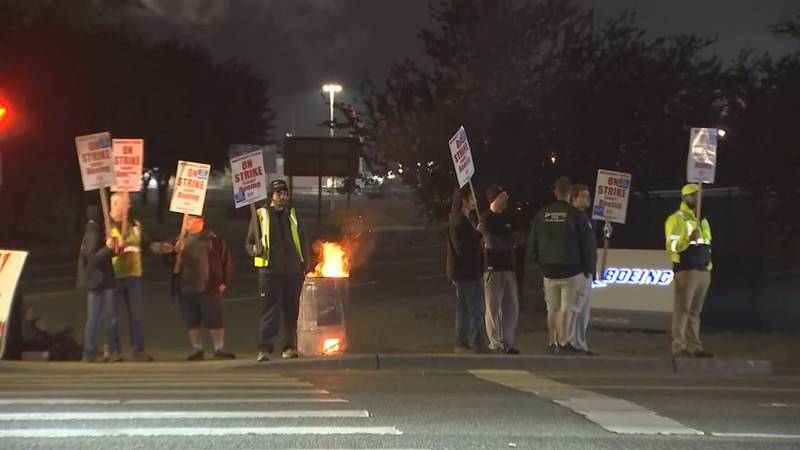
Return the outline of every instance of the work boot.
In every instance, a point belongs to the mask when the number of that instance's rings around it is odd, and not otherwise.
[[[299,355],[296,349],[291,348],[284,350],[282,353],[282,358],[287,359],[295,359],[299,357]]]
[[[581,350],[576,348],[568,342],[567,344],[559,346],[558,350],[558,354],[561,355],[576,355],[583,354],[585,353]]]
[[[456,345],[454,348],[454,353],[459,354],[463,354],[470,353],[472,352],[472,348],[468,346],[464,345]]]
[[[235,354],[225,351],[222,347],[214,352],[214,359],[234,359],[236,358]]]
[[[505,351],[506,354],[511,355],[519,355],[520,353],[520,351],[512,347],[511,348],[507,348]]]
[[[692,351],[691,355],[696,358],[712,358],[714,355],[711,353],[701,349],[693,352]]]
[[[95,355],[90,356],[88,355],[83,355],[82,360],[83,362],[88,363],[93,363],[106,362],[105,358]]]
[[[680,358],[689,358],[693,357],[692,353],[684,349],[677,352],[673,353],[673,357]]]
[[[204,360],[204,353],[202,349],[193,349],[191,353],[188,355],[187,360],[190,361],[200,361]]]
[[[134,361],[145,362],[150,362],[154,360],[153,356],[152,356],[144,351],[137,351],[139,352],[135,352],[132,354],[132,358]]]
[[[546,348],[545,353],[549,355],[554,355],[558,353],[558,346],[553,343],[549,343]]]

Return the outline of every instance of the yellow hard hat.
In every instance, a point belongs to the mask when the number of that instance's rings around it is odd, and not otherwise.
[[[699,187],[698,184],[694,183],[688,183],[682,187],[681,192],[682,196],[690,195],[694,193],[699,191]]]

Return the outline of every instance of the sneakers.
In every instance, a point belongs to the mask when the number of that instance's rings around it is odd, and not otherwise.
[[[122,362],[123,360],[119,352],[110,352],[106,358],[105,357],[106,361],[111,363]]]
[[[299,355],[296,349],[291,348],[284,350],[282,353],[282,358],[287,359],[294,359],[299,357]]]
[[[584,354],[585,352],[575,347],[569,343],[559,346],[557,353],[561,355],[575,355]]]
[[[673,357],[680,358],[690,358],[694,355],[691,353],[684,349],[677,352],[673,353]]]
[[[256,359],[258,362],[268,362],[270,359],[269,352],[261,351],[259,351],[259,352]]]
[[[214,352],[214,359],[228,359],[228,360],[236,358],[235,354],[225,351],[224,349],[220,348]]]
[[[202,349],[193,349],[191,353],[188,355],[187,360],[190,361],[200,361],[204,360],[204,353]]]
[[[549,355],[554,355],[558,353],[558,346],[553,343],[549,343],[546,348],[545,353]]]
[[[506,354],[511,355],[518,355],[520,354],[519,350],[518,350],[514,348],[507,348],[505,351]]]
[[[83,355],[82,360],[83,362],[88,363],[95,363],[106,362],[105,358],[96,355],[92,356],[87,355]]]
[[[711,353],[701,349],[693,352],[690,355],[696,358],[712,358],[714,355]]]
[[[137,351],[139,352],[135,352],[132,354],[132,358],[134,361],[145,362],[150,362],[154,360],[154,358],[149,354],[144,351]],[[115,362],[112,359],[111,362]]]
[[[473,351],[471,347],[464,345],[456,345],[454,348],[454,353],[457,354],[463,354],[472,353]]]

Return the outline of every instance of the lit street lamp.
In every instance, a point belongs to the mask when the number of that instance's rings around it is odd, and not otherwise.
[[[329,93],[330,99],[330,137],[334,137],[334,103],[335,93],[339,93],[343,89],[341,85],[334,83],[330,83],[323,85],[322,90],[327,93]]]

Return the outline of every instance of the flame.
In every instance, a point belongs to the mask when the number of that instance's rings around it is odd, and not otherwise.
[[[314,272],[308,275],[315,277],[344,278],[349,276],[349,258],[344,249],[340,244],[333,242],[321,242],[320,261],[316,266]]]
[[[322,347],[322,353],[325,355],[332,355],[341,354],[343,351],[343,343],[341,339],[337,337],[332,338],[328,338],[324,339]]]

